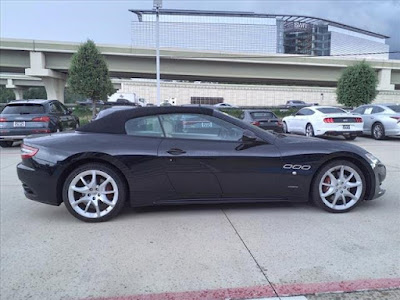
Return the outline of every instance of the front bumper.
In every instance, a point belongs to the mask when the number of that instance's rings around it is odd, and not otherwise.
[[[36,201],[56,206],[60,205],[62,201],[57,196],[57,182],[53,173],[49,170],[40,169],[36,169],[27,166],[20,162],[17,166],[17,172],[19,180],[21,181],[24,189],[24,193],[27,198]]]
[[[371,200],[376,199],[384,195],[385,191],[385,190],[381,188],[381,183],[385,180],[386,176],[386,166],[379,162],[373,166],[374,177],[375,183],[375,190],[373,194],[372,192],[368,200]]]

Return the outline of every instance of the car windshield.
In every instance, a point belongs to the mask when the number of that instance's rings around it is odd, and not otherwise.
[[[261,112],[252,112],[251,115],[253,119],[269,119],[276,118],[276,117],[272,112],[264,111],[266,112],[259,111]]]
[[[347,112],[339,108],[329,107],[327,108],[317,108],[318,111],[324,114],[330,114],[341,113],[345,113]]]
[[[44,109],[43,105],[37,104],[10,104],[6,106],[2,112],[3,116],[5,114],[41,114],[45,113],[45,109]]]
[[[400,105],[389,105],[391,106],[387,106],[387,107],[397,113],[400,113]]]

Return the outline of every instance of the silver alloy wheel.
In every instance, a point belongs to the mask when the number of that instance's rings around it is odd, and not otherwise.
[[[118,187],[116,181],[111,176],[104,172],[99,170],[88,170],[80,173],[75,176],[69,185],[68,190],[68,200],[75,212],[84,217],[89,218],[99,218],[104,216],[111,212],[117,203],[118,199]]]
[[[313,128],[311,124],[308,124],[306,127],[306,136],[311,137],[315,136],[314,135],[313,132]]]
[[[375,138],[378,139],[382,138],[382,137],[384,133],[383,132],[383,126],[380,124],[376,124],[373,129],[373,133]]]
[[[319,186],[319,194],[324,204],[328,207],[334,210],[345,210],[355,205],[359,201],[363,191],[363,183],[361,177],[358,172],[349,166],[343,165],[339,165],[329,169],[322,177]]]

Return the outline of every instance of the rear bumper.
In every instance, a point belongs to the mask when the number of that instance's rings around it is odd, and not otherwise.
[[[272,130],[278,133],[283,133],[283,127],[277,126],[258,126],[262,129],[267,130]]]
[[[57,206],[61,204],[62,200],[57,198],[57,183],[53,176],[51,176],[49,172],[44,170],[37,170],[33,168],[27,166],[21,163],[17,164],[17,172],[19,180],[21,181],[24,189],[24,193],[27,198],[39,202]]]
[[[18,141],[22,140],[28,136],[29,135],[14,135],[12,136],[0,136],[0,141]]]
[[[22,140],[27,137],[31,135],[40,134],[51,133],[51,130],[47,128],[38,129],[36,128],[37,129],[27,130],[2,130],[0,134],[0,141],[17,141]]]
[[[351,131],[327,131],[323,134],[328,135],[332,135],[336,136],[341,135],[345,135],[360,136],[364,133],[363,132],[362,130],[353,131],[349,130]]]

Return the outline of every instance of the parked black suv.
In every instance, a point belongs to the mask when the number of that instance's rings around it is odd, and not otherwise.
[[[15,100],[6,105],[0,115],[0,147],[11,147],[14,141],[18,141],[29,135],[55,132],[78,128],[79,126],[79,118],[73,115],[70,110],[66,108],[63,104],[56,100]]]

